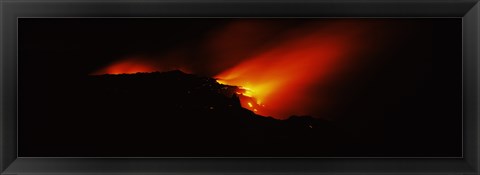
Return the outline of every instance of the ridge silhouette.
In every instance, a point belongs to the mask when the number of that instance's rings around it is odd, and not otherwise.
[[[285,120],[279,120],[269,117],[260,116],[247,109],[241,107],[238,96],[234,93],[238,87],[220,84],[213,78],[189,74],[176,70],[165,72],[154,72],[150,73],[90,75],[83,83],[88,85],[81,98],[91,99],[91,103],[86,107],[85,111],[95,111],[95,115],[88,116],[95,124],[88,123],[92,130],[108,129],[109,137],[108,142],[98,138],[99,143],[109,145],[127,140],[148,147],[161,144],[162,149],[184,147],[185,150],[192,150],[185,153],[170,153],[174,156],[203,156],[199,152],[206,156],[218,156],[228,152],[234,154],[229,156],[253,155],[274,156],[282,155],[289,156],[289,152],[284,150],[284,145],[301,145],[313,148],[308,150],[317,150],[317,154],[335,155],[336,151],[346,139],[341,130],[331,122],[306,116],[293,116]],[[295,150],[293,156],[307,156],[309,152],[304,153],[300,150]],[[282,144],[278,148],[272,147],[272,144]],[[163,150],[162,156],[167,156]],[[147,148],[151,153],[151,148]]]

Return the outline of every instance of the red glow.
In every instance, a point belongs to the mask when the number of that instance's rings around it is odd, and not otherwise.
[[[93,72],[94,75],[107,74],[130,74],[142,72],[153,72],[157,70],[155,68],[144,61],[136,59],[126,59],[114,63],[107,67],[101,70],[94,73]]]
[[[129,57],[112,63],[106,67],[97,71],[92,73],[92,75],[113,74],[131,74],[145,72],[157,72],[176,70],[180,70],[187,73],[191,73],[191,71],[184,66],[180,66],[182,57],[177,53],[173,53],[163,57],[159,60],[154,58],[136,57]]]

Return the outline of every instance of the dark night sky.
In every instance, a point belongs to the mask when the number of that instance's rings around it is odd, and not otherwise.
[[[83,75],[91,72],[125,56],[132,55],[150,54],[154,55],[174,49],[178,45],[184,45],[193,44],[207,31],[221,24],[213,23],[208,23],[205,25],[200,21],[192,20],[188,20],[164,19],[160,22],[155,22],[155,19],[109,19],[105,20],[99,19],[48,19],[44,20],[26,19],[21,19],[20,25],[29,25],[19,28],[29,30],[21,33],[18,37],[30,40],[19,45],[27,44],[24,46],[29,49],[21,54],[48,54],[48,61],[60,66],[52,66],[47,69],[56,72],[65,72]],[[47,60],[39,58],[38,62],[43,62]],[[45,69],[39,69],[39,71],[48,71]],[[224,23],[225,19],[218,22]]]
[[[462,74],[461,19],[422,18],[400,19],[356,19],[356,21],[379,25],[369,39],[379,46],[379,50],[360,56],[358,66],[342,73],[330,88],[331,96],[335,101],[329,110],[320,112],[356,135],[366,145],[384,145],[390,149],[376,155],[406,154],[415,149],[432,152],[428,155],[457,155],[461,150],[461,78]],[[60,88],[66,84],[71,84],[77,80],[114,62],[127,57],[138,57],[161,60],[172,53],[181,55],[180,62],[189,66],[195,73],[207,76],[213,76],[241,61],[241,57],[248,55],[248,51],[258,47],[247,41],[256,38],[275,43],[275,37],[284,32],[312,23],[326,24],[340,19],[192,19],[185,18],[129,19],[105,19],[97,18],[75,19],[36,19],[20,18],[18,36],[19,50],[19,90],[20,118],[19,129],[29,133],[27,123],[34,117],[48,116],[58,102],[56,98],[72,91]],[[231,39],[233,43],[224,42],[228,46],[242,46],[232,50],[232,58],[223,62],[217,61],[215,50],[208,50],[208,43],[229,24],[243,21],[253,25],[252,35],[227,36],[225,40]],[[255,32],[262,33],[255,36]]]

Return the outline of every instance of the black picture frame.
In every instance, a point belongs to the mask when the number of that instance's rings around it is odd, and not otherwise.
[[[111,1],[75,0],[62,1],[58,0],[0,0],[0,54],[0,127],[0,174],[67,174],[71,173],[82,174],[184,174],[188,173],[203,174],[285,174],[369,174],[373,173],[424,174],[480,174],[479,103],[479,84],[480,4],[478,0],[415,0],[410,1],[388,0],[317,0],[283,1],[277,0],[243,1],[232,0],[228,1],[198,0],[146,0],[142,1],[126,0]],[[17,87],[17,19],[22,17],[459,17],[463,19],[463,119],[464,149],[462,158],[277,158],[116,158],[23,158],[17,156],[17,126],[16,121]]]

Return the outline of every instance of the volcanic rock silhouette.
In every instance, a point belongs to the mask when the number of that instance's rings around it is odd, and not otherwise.
[[[145,73],[110,75],[92,75],[85,79],[84,86],[86,90],[77,97],[91,102],[81,112],[85,112],[86,119],[76,122],[87,122],[79,125],[88,126],[87,132],[102,134],[91,134],[100,145],[109,146],[127,145],[131,148],[140,151],[133,151],[136,155],[141,154],[163,156],[224,156],[226,152],[231,156],[247,156],[251,155],[262,156],[307,156],[311,154],[335,155],[335,150],[346,144],[341,141],[346,139],[339,130],[330,122],[306,116],[293,116],[286,120],[279,120],[268,117],[256,115],[251,111],[241,107],[236,91],[238,87],[219,84],[214,78],[204,77],[176,71]],[[302,147],[310,147],[309,152],[302,152]],[[294,151],[283,150],[287,147],[293,147]],[[115,149],[109,149],[119,156]],[[182,151],[164,151],[169,149]],[[313,154],[312,150],[318,151]]]

